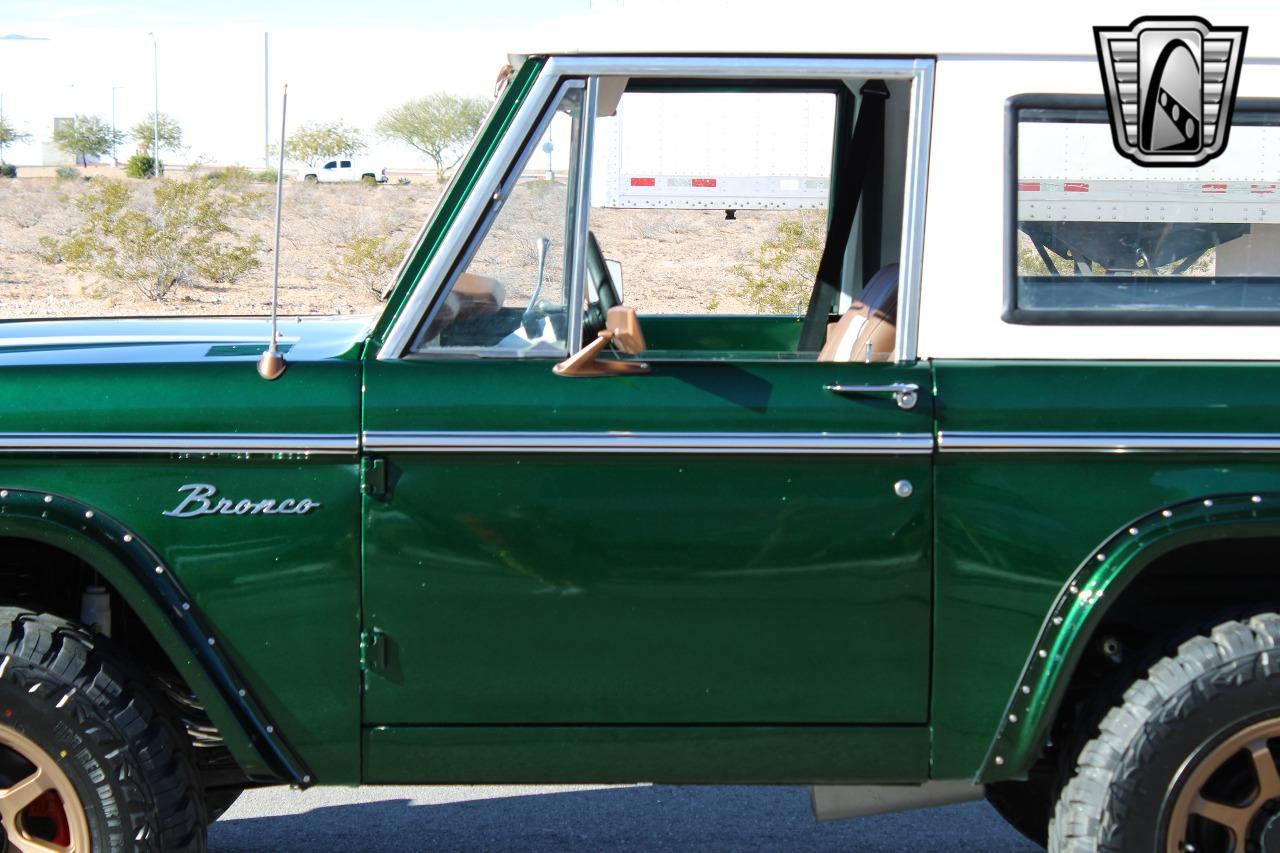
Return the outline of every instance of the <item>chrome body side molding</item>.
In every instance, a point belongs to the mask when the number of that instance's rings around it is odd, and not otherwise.
[[[0,453],[117,453],[134,454],[217,453],[254,454],[353,455],[359,452],[359,436],[354,434],[305,434],[165,433],[0,433]]]
[[[793,454],[930,454],[933,449],[933,437],[927,433],[870,434],[846,433],[683,433],[618,431],[612,432],[401,432],[365,432],[363,445],[369,452],[448,453],[466,452],[489,453],[692,453],[747,454],[770,453]]]
[[[995,432],[963,432],[939,431],[938,436],[938,449],[944,452],[1021,453],[1072,452],[1110,453],[1159,452],[1280,452],[1280,433],[1111,433]]]

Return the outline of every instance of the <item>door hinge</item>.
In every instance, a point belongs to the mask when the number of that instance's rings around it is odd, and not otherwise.
[[[362,671],[377,673],[384,672],[387,664],[387,635],[380,629],[374,628],[360,633],[360,666]]]
[[[361,481],[363,494],[376,498],[385,498],[388,494],[388,477],[387,460],[382,458],[365,456],[362,461]]]

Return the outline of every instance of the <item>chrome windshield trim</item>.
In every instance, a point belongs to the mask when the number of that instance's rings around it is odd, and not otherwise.
[[[0,433],[0,453],[131,453],[154,454],[196,453],[303,454],[307,455],[356,454],[359,450],[359,436],[354,434],[247,434],[225,433]]]
[[[942,431],[938,435],[938,448],[943,452],[1016,453],[1058,452],[1141,453],[1180,451],[1246,452],[1280,452],[1280,434],[1264,433],[1128,433],[964,432]]]
[[[371,451],[423,453],[514,452],[551,453],[693,453],[872,454],[930,454],[933,449],[933,437],[927,433],[873,434],[845,433],[697,433],[617,431],[601,432],[416,432],[377,431],[364,433],[364,447]]]

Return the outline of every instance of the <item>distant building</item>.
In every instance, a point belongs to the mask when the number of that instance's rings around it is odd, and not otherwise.
[[[85,163],[81,164],[76,162],[73,156],[67,153],[53,141],[53,136],[56,131],[65,125],[74,125],[75,117],[54,117],[52,123],[52,131],[47,139],[43,140],[41,144],[41,155],[42,165],[49,166],[80,165],[97,164],[101,160],[96,156],[90,156]]]

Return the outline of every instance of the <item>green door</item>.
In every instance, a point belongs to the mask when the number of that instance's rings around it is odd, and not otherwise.
[[[910,411],[881,396],[847,397],[824,390],[824,385],[915,383],[927,394],[927,368],[852,364],[655,361],[649,375],[592,379],[560,378],[545,359],[459,361],[423,359],[369,364],[365,429],[370,449],[387,462],[388,494],[367,501],[365,625],[385,632],[390,651],[387,671],[368,677],[365,723],[906,723],[926,720],[930,595],[930,402],[926,396]],[[899,480],[913,484],[910,497],[895,494]]]
[[[455,268],[426,311],[405,357],[367,362],[363,441],[375,465],[366,502],[364,624],[382,637],[365,682],[365,726],[755,724],[917,724],[927,722],[931,596],[932,404],[927,365],[823,362],[795,354],[798,319],[641,315],[650,372],[576,379],[552,373],[575,341],[592,340],[604,317],[607,267],[589,233],[581,167],[590,150],[591,81],[563,80],[473,231],[459,249]],[[894,397],[897,386],[917,386],[911,396]]]

